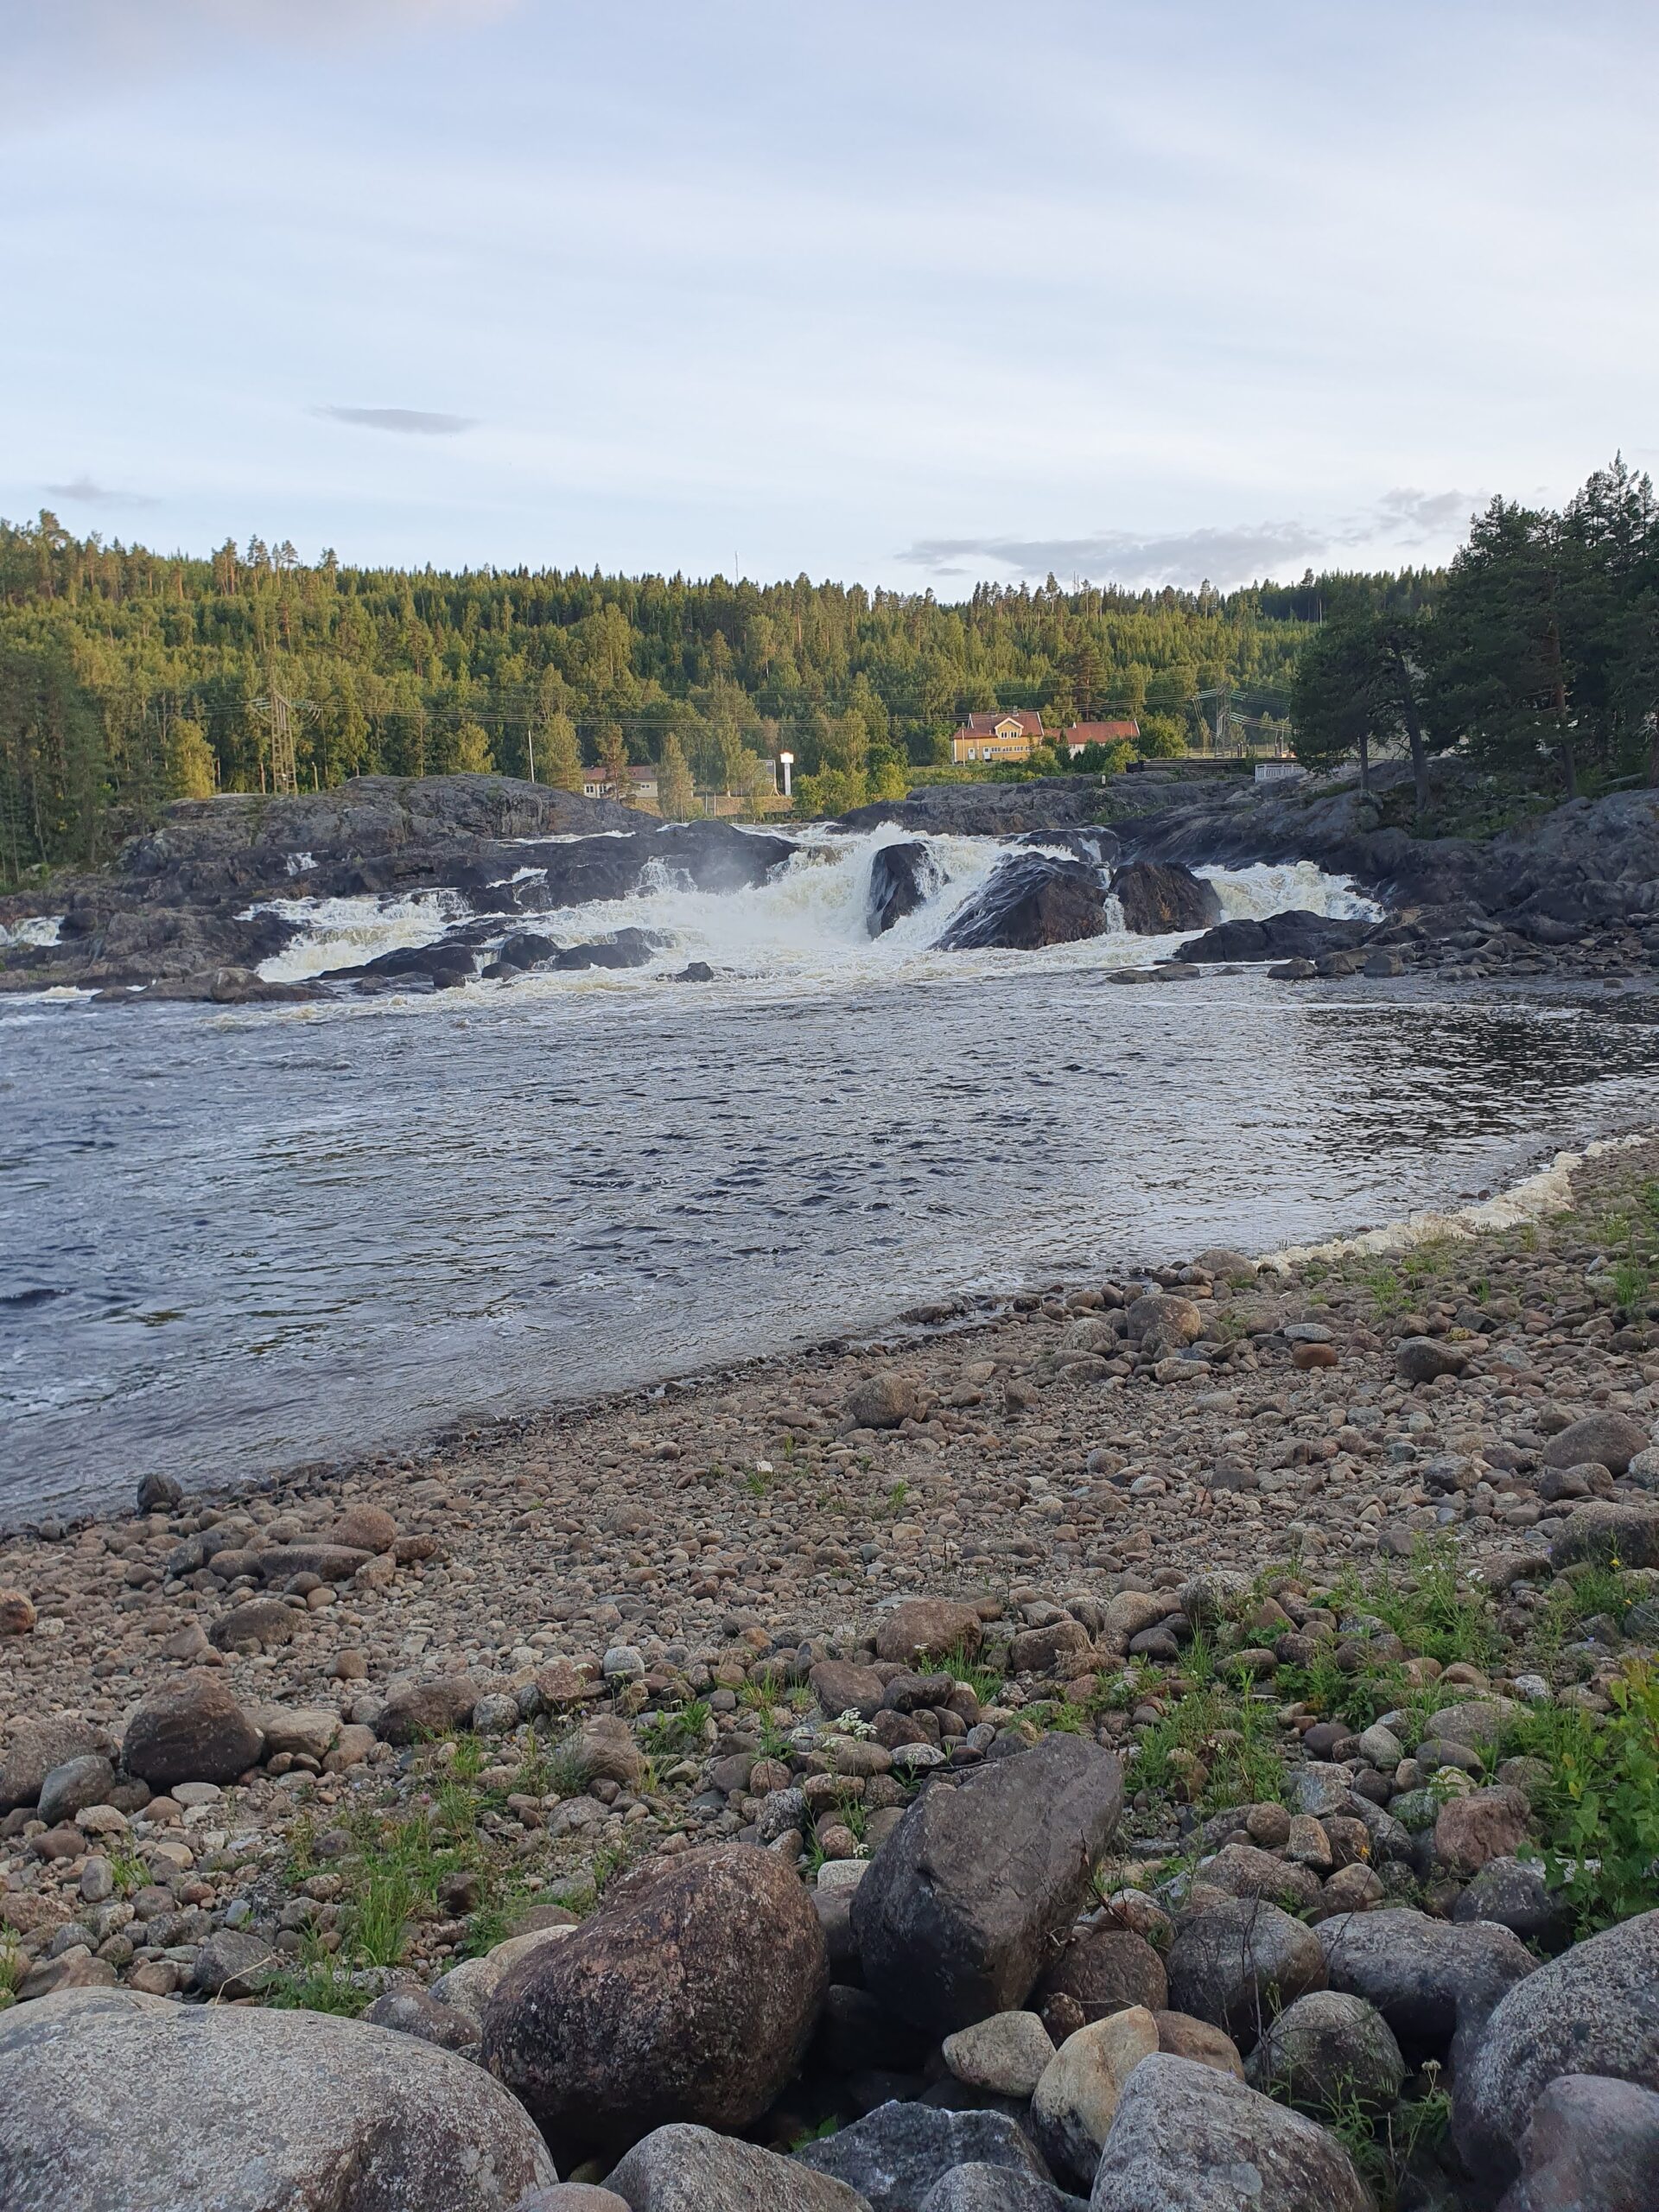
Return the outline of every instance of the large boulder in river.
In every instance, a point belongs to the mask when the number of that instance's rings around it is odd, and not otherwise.
[[[620,2151],[654,2128],[680,2120],[738,2131],[762,2114],[794,2073],[816,2024],[829,1979],[823,1927],[798,1876],[774,1853],[744,1844],[690,1852],[615,1885],[601,1911],[569,1936],[518,1961],[485,2007],[482,2062],[529,2109],[558,2155]]]
[[[916,839],[880,848],[873,855],[867,912],[871,936],[880,936],[928,901],[948,880],[931,846]]]
[[[1083,1903],[1093,1865],[1106,1848],[1121,1811],[1123,1782],[1119,1759],[1084,1738],[1057,1733],[1027,1752],[986,1764],[952,1789],[929,1789],[881,1847],[853,1896],[852,1921],[868,1986],[878,1998],[914,2024],[942,2037],[998,2012],[1020,2007]]]
[[[1323,916],[1308,910],[1290,910],[1260,920],[1241,918],[1224,921],[1179,947],[1179,957],[1189,962],[1260,962],[1296,958],[1316,959],[1325,953],[1350,949],[1361,943],[1375,925],[1367,920]]]
[[[264,1748],[263,1732],[242,1709],[228,1683],[219,1674],[198,1669],[149,1694],[133,1713],[123,1738],[122,1759],[127,1771],[159,1791],[181,1782],[230,1783],[257,1762]]]
[[[508,2212],[525,2191],[557,2177],[544,2146],[524,2113],[477,2067],[412,2037],[317,2012],[224,2006],[187,2006],[126,1990],[68,1991],[0,2013],[0,2203],[40,2212],[132,2212],[132,2208],[177,2208],[177,2212]]]
[[[941,950],[1009,949],[1028,950],[1096,937],[1108,928],[1103,881],[1098,869],[1083,862],[1031,852],[1000,861],[985,884],[960,909],[938,942]]]
[[[1550,2083],[1564,2075],[1593,2074],[1659,2091],[1659,1910],[1626,1921],[1578,1945],[1518,1982],[1494,2010],[1456,2075],[1452,2132],[1459,2152],[1470,2171],[1497,2186],[1514,2177],[1539,2099]]]
[[[1222,912],[1219,896],[1212,885],[1180,864],[1135,861],[1117,869],[1111,879],[1111,892],[1122,907],[1126,928],[1137,934],[1163,935],[1190,929],[1202,929],[1219,920]]]
[[[1374,2201],[1342,2145],[1329,2131],[1217,2069],[1160,2051],[1141,2060],[1122,2091],[1090,2200],[1090,2212],[1374,2212]]]

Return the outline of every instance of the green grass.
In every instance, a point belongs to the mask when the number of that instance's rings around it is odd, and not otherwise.
[[[1271,1703],[1229,1690],[1218,1681],[1178,1696],[1162,1718],[1144,1729],[1129,1776],[1135,1788],[1159,1794],[1191,1793],[1182,1754],[1202,1760],[1208,1776],[1196,1800],[1201,1809],[1218,1810],[1243,1802],[1285,1802],[1287,1778]]]
[[[1545,1707],[1522,1717],[1510,1733],[1513,1747],[1541,1760],[1550,1771],[1540,1808],[1548,1839],[1541,1856],[1550,1886],[1561,1891],[1573,1910],[1581,1936],[1659,1907],[1659,1675],[1648,1661],[1636,1661],[1609,1689],[1613,1710],[1604,1718],[1576,1707]]]
[[[1369,2109],[1349,2083],[1344,2083],[1328,2101],[1300,2107],[1337,2137],[1374,2193],[1380,2212],[1397,2212],[1408,2177],[1424,2156],[1435,2151],[1448,2133],[1452,2111],[1450,2092],[1439,2083],[1439,2067],[1432,2062],[1423,2069],[1428,2085],[1421,2096],[1403,2098],[1380,2115]],[[1273,2094],[1283,2102],[1292,2102],[1275,2084]]]
[[[20,1948],[8,1935],[0,1943],[0,2011],[13,2004],[28,1969],[28,1964]]]
[[[1402,1577],[1382,1569],[1372,1580],[1365,1594],[1365,1609],[1384,1621],[1414,1654],[1433,1657],[1444,1666],[1460,1662],[1486,1668],[1500,1656],[1504,1646],[1490,1592],[1460,1579],[1456,1548],[1446,1538],[1424,1536],[1417,1541],[1408,1573]]]
[[[353,2018],[360,2016],[372,2000],[372,1992],[353,1982],[351,1967],[340,1957],[312,1943],[294,1965],[274,1971],[264,1985],[263,2001],[273,2009],[303,2010]]]
[[[643,1745],[649,1754],[662,1760],[702,1752],[704,1745],[706,1725],[710,1717],[710,1708],[706,1700],[698,1697],[677,1708],[664,1710],[646,1717],[639,1732]]]
[[[963,1646],[958,1644],[940,1662],[942,1670],[970,1689],[982,1705],[995,1704],[1004,1688],[1004,1677],[992,1669],[977,1664],[969,1659]]]

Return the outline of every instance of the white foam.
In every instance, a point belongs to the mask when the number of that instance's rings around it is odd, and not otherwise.
[[[1356,1255],[1391,1253],[1446,1237],[1465,1239],[1522,1226],[1569,1209],[1573,1202],[1572,1178],[1586,1162],[1652,1141],[1651,1133],[1591,1141],[1581,1153],[1560,1152],[1548,1166],[1487,1200],[1453,1211],[1425,1211],[1375,1230],[1319,1244],[1285,1248],[1260,1256],[1259,1263],[1283,1273],[1309,1260],[1336,1260]]]
[[[64,916],[32,918],[11,925],[0,925],[0,947],[48,947],[60,943]]]
[[[359,964],[392,950],[432,944],[470,912],[458,893],[438,889],[385,899],[374,895],[266,900],[248,910],[249,914],[270,913],[299,925],[302,931],[283,952],[261,963],[258,972],[265,980],[297,982],[331,969]]]
[[[1143,963],[1168,955],[1191,931],[1152,938],[1127,932],[1116,900],[1109,901],[1104,935],[1037,951],[939,951],[937,941],[1003,858],[1033,849],[982,837],[938,835],[925,838],[944,880],[934,894],[879,938],[868,934],[871,873],[879,852],[915,834],[893,824],[850,836],[814,825],[792,830],[798,849],[762,884],[725,893],[700,890],[664,860],[648,862],[638,888],[618,899],[502,918],[504,932],[521,927],[571,945],[639,928],[664,941],[648,966],[639,970],[540,970],[499,986],[518,995],[641,989],[692,962],[706,962],[731,988],[837,989],[901,978],[961,979],[1008,971],[1094,969]],[[301,923],[305,933],[258,971],[269,980],[295,981],[364,961],[392,948],[430,944],[469,911],[457,893],[426,893],[385,901],[374,897],[271,901],[262,908]],[[1348,880],[1303,865],[1209,871],[1226,915],[1263,915],[1296,906],[1341,917],[1377,912]]]

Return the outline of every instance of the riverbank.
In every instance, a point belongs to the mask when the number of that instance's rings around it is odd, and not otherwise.
[[[1216,1250],[1144,1281],[1063,1286],[923,1338],[819,1351],[454,1436],[420,1453],[296,1474],[257,1494],[207,1503],[150,1494],[144,1511],[0,1548],[0,1923],[20,2020],[37,1999],[99,1988],[361,2013],[467,2051],[509,1966],[595,1910],[619,1871],[735,1841],[768,1845],[817,1885],[836,1979],[860,1981],[841,1903],[916,1799],[1033,1742],[1078,1738],[1128,1758],[1126,1804],[1100,1885],[1112,1928],[1163,1961],[1132,2003],[1210,2023],[1247,2056],[1255,2033],[1192,1979],[1173,1996],[1171,1936],[1230,1896],[1287,1902],[1307,1922],[1395,1904],[1450,1930],[1468,1918],[1463,1899],[1555,1949],[1580,1923],[1531,1876],[1495,1902],[1477,1886],[1488,1862],[1554,1836],[1560,1802],[1520,1724],[1535,1709],[1603,1725],[1630,1659],[1659,1642],[1659,1528],[1651,1440],[1659,1416],[1659,1138],[1649,1135],[1559,1166],[1507,1213],[1263,1266]],[[925,2035],[896,2036],[848,2003],[850,2022],[794,2082],[772,2086],[745,2130],[777,2146],[949,2075]],[[1099,2012],[1080,1988],[1037,2004],[1053,2043]],[[1457,1736],[1434,1694],[1506,1715],[1497,1733]],[[1402,2071],[1386,2103],[1433,2094]],[[1354,1848],[1363,1806],[1389,1822]]]

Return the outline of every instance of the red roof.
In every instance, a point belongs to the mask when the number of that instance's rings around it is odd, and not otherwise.
[[[1063,734],[1067,746],[1078,748],[1091,743],[1104,745],[1135,741],[1140,734],[1138,722],[1133,718],[1080,722],[1067,727]]]

